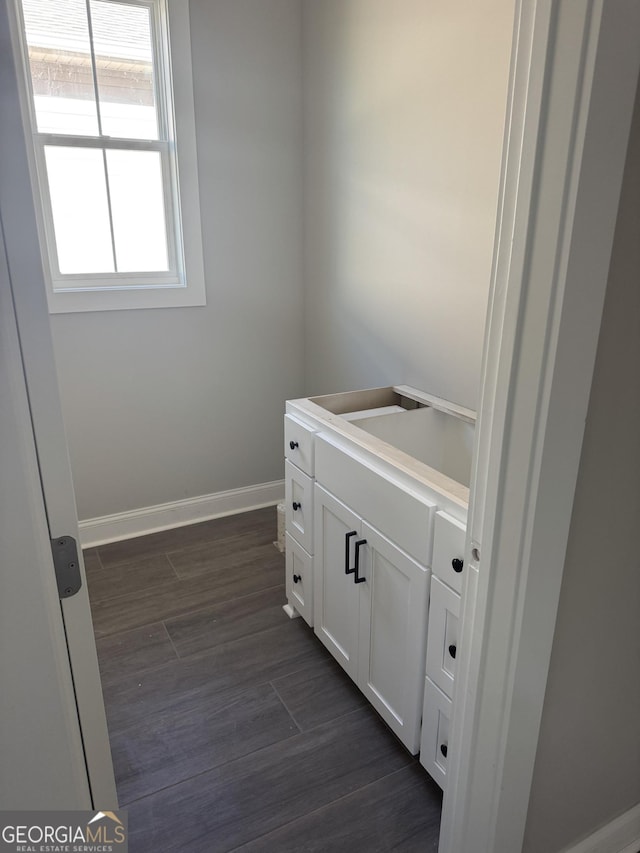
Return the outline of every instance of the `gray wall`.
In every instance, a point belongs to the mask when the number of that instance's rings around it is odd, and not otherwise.
[[[191,16],[199,174],[208,298],[207,308],[142,310],[52,316],[52,327],[80,518],[85,519],[282,478],[281,417],[285,398],[404,381],[475,408],[490,271],[514,0],[452,3],[435,0],[191,0]]]
[[[640,284],[640,99],[637,100],[623,187],[578,480],[526,830],[525,853],[555,853],[640,802],[640,562],[637,533],[640,516],[640,443],[637,436],[640,419]]]
[[[514,0],[464,0],[456,3],[440,0],[303,0],[305,137],[305,179],[306,391],[314,394],[391,383],[408,383],[474,408],[477,404],[482,343],[489,286],[514,8]]]
[[[301,196],[300,0],[194,0],[190,3],[198,162],[208,304],[205,308],[143,310],[52,316],[51,320],[80,518],[85,519],[282,478],[282,414],[285,400],[302,392]]]

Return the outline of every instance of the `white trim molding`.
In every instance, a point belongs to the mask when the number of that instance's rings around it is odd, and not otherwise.
[[[181,500],[101,517],[78,521],[82,548],[93,547],[186,525],[269,506],[275,505],[284,498],[284,481],[280,480]],[[274,539],[277,534],[274,526]]]
[[[513,853],[522,849],[572,508],[640,60],[640,5],[637,0],[568,2],[564,0],[518,0],[492,282],[485,345],[465,562],[467,571],[440,841],[439,853]]]
[[[571,847],[566,848],[560,853],[637,853],[640,849],[640,803],[639,803],[614,820]]]

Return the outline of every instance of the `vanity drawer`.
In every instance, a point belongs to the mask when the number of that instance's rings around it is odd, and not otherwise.
[[[285,457],[308,475],[313,476],[314,472],[314,430],[291,415],[286,414],[284,418]]]
[[[287,532],[286,539],[285,560],[286,594],[289,602],[312,628],[313,626],[313,557]]]
[[[288,461],[285,461],[285,506],[286,532],[293,536],[308,553],[312,553],[313,529],[313,480]]]
[[[448,761],[448,753],[449,731],[451,715],[451,700],[427,677],[425,681],[425,687],[420,752],[419,760],[422,765],[443,790],[445,789]]]
[[[437,578],[432,576],[429,615],[426,667],[426,675],[451,699],[455,674],[459,629],[460,596]]]
[[[464,552],[466,533],[466,525],[442,511],[438,511],[435,518],[432,572],[439,578],[459,593],[461,592],[464,569]]]

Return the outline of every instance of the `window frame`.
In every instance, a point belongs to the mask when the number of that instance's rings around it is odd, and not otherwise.
[[[25,133],[32,141],[28,144],[33,195],[50,313],[68,313],[86,311],[142,308],[204,306],[206,302],[197,165],[197,156],[193,94],[188,0],[113,0],[128,5],[145,6],[151,10],[156,108],[159,140],[38,132],[21,0],[14,0],[14,32],[22,67],[18,76]],[[127,273],[59,274],[53,217],[45,159],[45,147],[49,145],[101,150],[159,151],[161,163],[169,271]],[[87,286],[73,283],[85,281]]]

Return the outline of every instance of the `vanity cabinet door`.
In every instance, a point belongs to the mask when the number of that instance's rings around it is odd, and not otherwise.
[[[313,553],[313,480],[288,461],[285,461],[285,508],[286,530],[309,553]]]
[[[431,581],[431,588],[426,668],[427,675],[449,698],[453,698],[453,691],[459,635],[460,596],[434,576]]]
[[[425,664],[430,572],[370,525],[363,521],[361,539],[367,542],[360,547],[358,576],[364,580],[360,585],[360,634],[358,648],[358,686],[406,747],[415,755],[419,748]]]
[[[285,554],[285,585],[287,598],[289,602],[311,627],[313,626],[313,557],[299,545],[299,543],[287,532],[285,538],[286,543]]]
[[[433,574],[451,587],[456,593],[461,594],[464,569],[464,557],[466,530],[466,525],[443,511],[438,511],[435,518],[433,555],[432,566]]]
[[[353,571],[355,556],[355,543],[361,539],[362,520],[344,504],[316,483],[314,501],[314,632],[354,681],[357,681],[358,632],[360,584],[355,584]]]
[[[311,477],[314,475],[314,440],[315,430],[291,415],[287,414],[284,418],[285,458]]]
[[[444,791],[445,786],[448,764],[447,758],[449,747],[449,734],[452,706],[452,701],[427,677],[425,678],[424,713],[421,738],[420,762]]]

